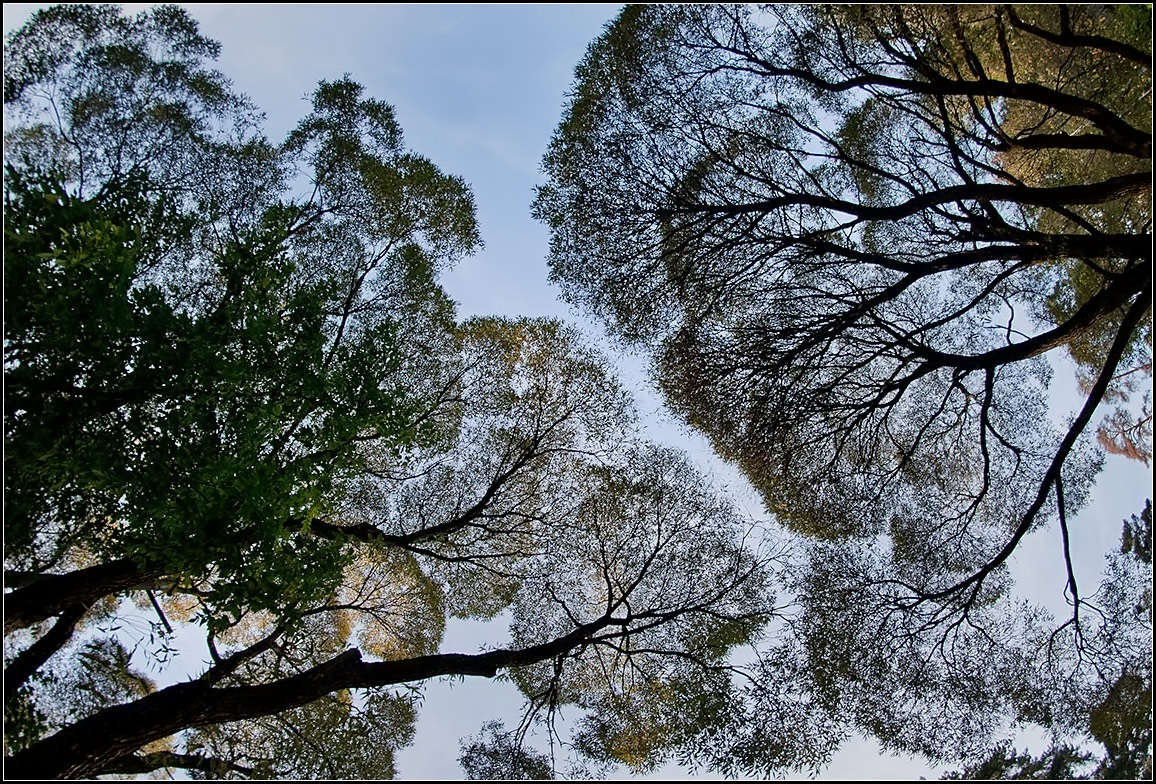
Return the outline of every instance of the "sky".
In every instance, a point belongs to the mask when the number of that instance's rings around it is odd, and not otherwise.
[[[461,263],[441,281],[459,305],[459,315],[557,316],[582,325],[594,341],[600,340],[599,328],[568,309],[546,278],[547,229],[529,216],[534,186],[543,180],[538,167],[557,122],[576,66],[588,45],[617,14],[618,5],[251,5],[187,4],[203,33],[223,44],[218,67],[266,113],[266,132],[273,141],[282,137],[308,109],[307,97],[318,81],[347,75],[364,85],[366,94],[393,104],[408,146],[447,172],[461,176],[473,189],[485,249]],[[515,725],[521,700],[512,685],[480,680],[430,684],[420,710],[417,742],[398,756],[399,774],[406,779],[460,778],[458,739],[476,732],[484,720],[499,717]],[[1119,543],[1120,520],[1139,511],[1151,485],[1151,471],[1137,463],[1110,457],[1090,505],[1073,524],[1074,550],[1081,555],[1082,585],[1094,585],[1102,567],[1102,553]],[[651,437],[688,450],[710,476],[734,490],[740,506],[757,518],[764,515],[746,484],[733,470],[712,458],[703,438],[687,432],[668,416],[646,380],[643,361],[615,352],[624,382],[633,388]],[[1064,577],[1054,530],[1032,535],[1016,554],[1014,568],[1022,588],[1061,609]],[[919,762],[879,756],[873,741],[850,742],[823,774],[823,778],[874,779],[936,777],[936,771]],[[442,651],[472,652],[480,644],[476,629],[451,624]],[[4,32],[20,26],[37,5],[5,3]],[[1075,389],[1061,367],[1056,383],[1057,418]],[[664,768],[654,778],[685,777],[678,769]]]

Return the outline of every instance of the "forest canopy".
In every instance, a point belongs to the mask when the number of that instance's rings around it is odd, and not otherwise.
[[[1150,460],[1150,13],[1058,7],[630,7],[589,47],[552,146],[534,211],[552,228],[551,270],[567,296],[648,357],[671,406],[753,481],[768,513],[754,519],[680,451],[648,441],[612,363],[573,326],[548,318],[461,316],[444,283],[483,243],[473,188],[420,152],[429,141],[349,75],[310,86],[302,116],[274,140],[258,108],[213,66],[220,52],[186,10],[162,5],[131,16],[109,6],[63,6],[41,11],[5,40],[5,767],[7,778],[185,775],[195,778],[389,778],[414,774],[403,762],[434,679],[494,679],[522,695],[524,711],[509,727],[464,697],[454,710],[476,718],[477,735],[460,740],[460,766],[472,778],[590,777],[648,772],[667,762],[721,776],[818,773],[851,736],[969,774],[1143,776],[1151,771],[1151,505],[1104,535],[1115,541],[1098,588],[1076,579],[1068,533],[1107,452]],[[1068,575],[1068,611],[1058,616],[1018,595],[1008,564],[1032,535],[1056,537],[1054,572]],[[1074,365],[1083,392],[1067,418],[1054,416],[1051,378]],[[162,686],[149,676],[195,637],[189,672]],[[446,644],[460,621],[498,642],[470,651]],[[1043,755],[1017,746],[1016,728],[1041,728],[1054,742]]]

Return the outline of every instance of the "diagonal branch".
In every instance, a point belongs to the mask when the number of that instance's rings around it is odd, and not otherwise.
[[[63,646],[70,640],[78,623],[91,606],[79,603],[71,605],[61,614],[53,627],[17,656],[4,670],[4,698],[6,703],[13,698],[20,687]]]
[[[1074,34],[1070,29],[1056,33],[1021,20],[1013,7],[1009,5],[1005,11],[1012,26],[1022,31],[1027,32],[1051,43],[1065,47],[1087,47],[1100,49],[1112,53],[1136,63],[1150,70],[1152,63],[1152,53],[1145,53],[1124,42],[1094,34]]]
[[[1151,306],[1151,283],[1149,283],[1127,312],[1106,357],[1100,373],[1083,406],[1058,448],[1042,481],[1036,497],[1023,516],[1017,528],[1002,550],[986,564],[967,578],[948,587],[937,591],[924,591],[907,585],[918,596],[918,602],[943,600],[970,588],[973,598],[986,578],[1009,558],[1031,527],[1059,477],[1065,462],[1080,435],[1086,427],[1103,398],[1119,364],[1127,350],[1134,331]]]
[[[447,675],[494,677],[498,671],[551,659],[577,647],[617,620],[604,616],[551,641],[520,649],[501,649],[480,654],[441,654],[384,662],[364,662],[356,648],[296,675],[261,685],[216,688],[204,680],[179,683],[135,701],[105,709],[71,725],[6,759],[5,777],[21,779],[84,778],[103,773],[108,765],[133,753],[146,744],[190,728],[274,714],[300,706],[340,689],[377,687],[414,682]]]

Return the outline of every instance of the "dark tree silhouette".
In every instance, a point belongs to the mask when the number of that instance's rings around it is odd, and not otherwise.
[[[535,206],[553,230],[552,270],[569,297],[603,318],[616,336],[651,350],[657,378],[673,406],[710,437],[719,453],[741,466],[779,519],[806,535],[828,537],[890,535],[901,570],[894,580],[910,605],[951,603],[944,619],[966,610],[1028,532],[1050,518],[1064,527],[1095,475],[1098,458],[1086,437],[1107,398],[1126,396],[1128,379],[1150,374],[1151,233],[1149,14],[1144,8],[860,7],[630,7],[590,49],[545,163],[547,178]],[[1087,378],[1085,398],[1058,434],[1048,424],[1049,355],[1071,353]]]

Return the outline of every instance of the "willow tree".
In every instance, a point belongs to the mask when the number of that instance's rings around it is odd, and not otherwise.
[[[84,777],[183,768],[199,775],[376,778],[394,775],[393,752],[411,741],[421,683],[434,677],[512,675],[534,710],[550,718],[560,705],[578,705],[626,727],[643,693],[651,723],[706,729],[713,714],[693,711],[732,689],[726,658],[764,625],[771,615],[764,561],[744,543],[745,523],[678,454],[635,439],[628,396],[570,329],[550,321],[483,319],[460,323],[436,276],[480,244],[467,185],[405,147],[393,110],[347,79],[319,84],[309,113],[280,145],[261,136],[257,113],[209,64],[218,52],[184,10],[162,6],[128,18],[105,6],[67,6],[41,11],[5,41],[5,313],[5,774],[17,778]],[[130,601],[154,616],[162,643],[179,624],[202,631],[210,660],[187,680],[160,690],[137,671],[115,622]],[[513,619],[507,646],[481,653],[440,652],[447,618],[493,621],[503,612]],[[591,733],[585,748],[610,760],[646,760],[694,742],[691,729],[641,746],[627,733]]]
[[[654,373],[672,406],[710,438],[719,454],[740,466],[780,521],[814,541],[796,590],[810,603],[798,626],[818,694],[858,693],[852,721],[884,739],[937,752],[933,721],[979,733],[989,700],[997,670],[1007,684],[1028,670],[1011,645],[1027,617],[1011,607],[990,611],[1008,592],[1007,563],[1029,532],[1054,523],[1073,612],[1071,644],[1086,649],[1080,630],[1092,611],[1073,571],[1067,523],[1087,494],[1102,461],[1091,434],[1112,402],[1120,406],[1101,426],[1105,444],[1144,459],[1150,437],[1150,405],[1140,397],[1151,375],[1151,13],[1146,7],[871,6],[630,7],[590,46],[544,164],[546,177],[534,209],[552,230],[551,273],[570,299],[602,319],[620,340],[650,352]],[[1066,354],[1078,363],[1084,395],[1058,432],[1048,419],[1052,359]],[[944,700],[926,702],[935,682]]]

